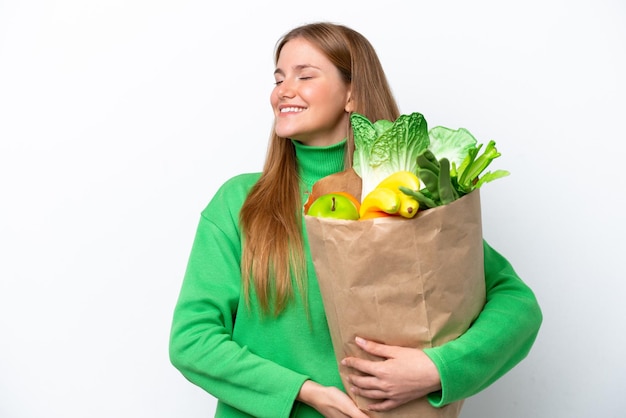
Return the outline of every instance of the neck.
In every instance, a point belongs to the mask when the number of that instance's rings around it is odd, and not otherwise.
[[[308,146],[296,141],[292,141],[294,145],[295,149],[299,175],[307,190],[310,190],[313,184],[320,179],[343,170],[345,153],[346,139],[336,144],[325,146]]]

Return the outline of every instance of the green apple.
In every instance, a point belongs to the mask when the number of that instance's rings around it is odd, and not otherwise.
[[[359,209],[355,199],[345,193],[337,192],[339,193],[327,193],[317,198],[310,206],[307,214],[311,216],[349,220],[359,220]]]

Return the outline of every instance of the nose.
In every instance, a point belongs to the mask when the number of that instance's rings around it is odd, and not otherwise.
[[[295,93],[295,89],[293,83],[285,79],[278,85],[277,90],[278,97],[283,98],[290,98],[294,97]]]

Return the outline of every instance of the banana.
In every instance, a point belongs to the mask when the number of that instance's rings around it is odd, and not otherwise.
[[[420,190],[420,181],[415,173],[408,171],[397,171],[387,177],[378,184],[377,188],[387,188],[392,190],[397,193],[400,202],[400,206],[397,214],[409,219],[416,215],[419,205],[418,201],[414,198],[400,191],[400,187],[406,187],[412,190]]]
[[[419,204],[416,199],[401,192],[397,195],[399,195],[400,202],[400,206],[398,214],[406,218],[411,218],[415,216],[418,212]]]
[[[399,215],[406,218],[411,218],[416,215],[419,207],[419,202],[412,196],[406,194],[401,191],[400,187],[407,188],[416,191],[420,189],[420,181],[416,174],[409,171],[397,171],[390,175],[379,183],[376,188],[369,193],[361,202],[360,215],[360,219],[369,219],[386,215]]]
[[[387,177],[378,184],[376,188],[387,188],[391,189],[396,192],[399,192],[399,187],[402,186],[407,187],[413,190],[420,190],[420,181],[416,174],[409,171],[397,171]]]
[[[400,195],[390,188],[378,187],[373,190],[362,200],[360,210],[360,216],[365,217],[367,212],[374,211],[381,211],[390,214],[394,214],[398,212],[400,208]]]

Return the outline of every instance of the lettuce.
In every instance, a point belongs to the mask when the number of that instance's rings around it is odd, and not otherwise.
[[[426,121],[422,115],[416,112],[410,114],[402,115],[393,122],[382,119],[373,123],[363,116],[357,113],[351,114],[351,122],[353,130],[355,148],[353,160],[353,167],[355,171],[362,179],[362,198],[375,188],[380,182],[390,175],[398,171],[406,171],[417,172],[417,157],[423,150],[427,149],[430,143]]]
[[[441,126],[438,126],[431,129],[429,132],[430,145],[428,147],[433,154],[439,159],[445,158],[453,165],[460,166],[463,161],[470,152],[470,150],[477,148],[477,141],[470,132],[463,128],[455,130]]]
[[[483,184],[508,175],[507,171],[501,170],[483,173],[489,164],[500,155],[495,146],[495,141],[490,141],[479,156],[482,147],[468,130],[461,128],[456,130],[440,126],[428,130],[426,121],[420,113],[415,112],[410,114],[402,114],[396,121],[380,120],[372,122],[358,112],[351,115],[351,122],[353,130],[355,148],[352,167],[362,180],[362,199],[383,180],[397,171],[411,171],[423,180],[429,173],[417,163],[427,155],[434,165],[431,171],[435,177],[432,182],[425,182],[422,192],[414,191],[432,201],[433,196],[437,205],[441,204],[438,192],[432,184],[428,191],[427,183],[438,183],[441,174],[453,190],[451,196],[443,202],[458,198],[478,188]],[[439,163],[443,163],[445,172],[440,174]]]

